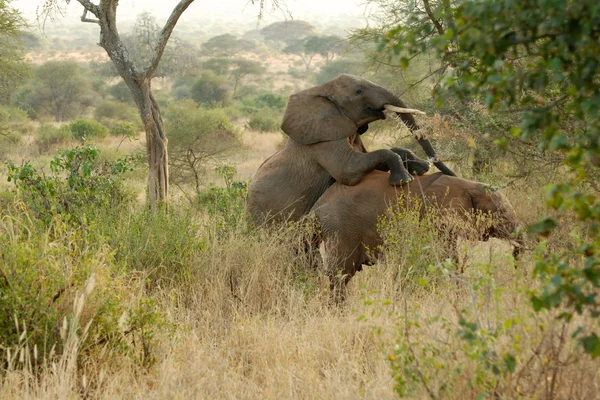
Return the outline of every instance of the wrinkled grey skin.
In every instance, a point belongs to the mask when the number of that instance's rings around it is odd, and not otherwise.
[[[318,200],[311,211],[315,218],[316,227],[320,232],[320,239],[324,242],[327,259],[326,269],[332,284],[332,288],[339,292],[362,266],[373,264],[368,255],[368,249],[377,249],[383,242],[377,231],[378,217],[386,213],[390,205],[397,203],[397,199],[401,194],[405,199],[418,198],[422,204],[421,213],[442,212],[454,213],[462,220],[473,222],[465,213],[480,212],[492,215],[492,225],[487,228],[478,239],[486,240],[490,237],[509,239],[517,226],[517,216],[511,204],[501,192],[489,190],[484,184],[438,173],[417,177],[410,183],[401,187],[392,187],[387,184],[387,173],[375,171],[366,176],[357,186],[332,185]],[[445,226],[451,232],[456,232],[450,237],[455,241],[461,232],[461,226]],[[520,244],[518,240],[512,242],[515,246],[513,254],[516,258]],[[455,249],[455,242],[449,247]]]
[[[249,186],[247,198],[247,209],[253,221],[259,225],[268,220],[298,220],[308,212],[317,200],[334,181],[346,185],[356,185],[367,173],[376,169],[389,170],[388,181],[390,185],[399,185],[412,179],[400,155],[391,150],[383,149],[366,153],[359,136],[367,130],[369,123],[385,118],[384,105],[389,104],[400,107],[405,107],[404,103],[391,92],[366,80],[351,75],[343,74],[329,82],[303,91],[291,96],[283,120],[282,129],[290,138],[282,149],[265,161],[260,167]],[[402,154],[406,160],[406,166],[416,174],[424,174],[430,165],[405,149],[394,149]],[[402,121],[413,131],[419,128],[411,114],[398,114]]]

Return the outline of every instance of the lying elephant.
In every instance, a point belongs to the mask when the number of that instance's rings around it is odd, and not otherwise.
[[[378,217],[386,213],[390,205],[397,204],[400,195],[407,199],[419,199],[421,203],[421,213],[432,212],[455,213],[461,220],[474,221],[466,214],[480,211],[492,217],[491,224],[478,239],[486,240],[490,237],[509,239],[517,226],[517,216],[509,201],[499,192],[490,190],[484,184],[438,173],[417,177],[410,183],[401,187],[392,187],[387,184],[388,174],[383,172],[375,171],[366,176],[358,185],[350,186],[335,184],[330,187],[315,204],[311,212],[315,216],[321,239],[324,243],[327,256],[327,271],[333,288],[343,287],[362,266],[372,264],[368,256],[368,249],[377,249],[383,242],[377,231]],[[514,248],[513,255],[517,257],[520,244],[513,241]],[[458,236],[458,227],[446,226],[450,231],[456,228]],[[456,224],[456,219],[449,219],[452,223]],[[453,235],[454,240],[459,239]]]
[[[403,162],[417,175],[425,173],[430,165],[405,149],[366,151],[360,140],[360,135],[368,130],[368,123],[385,118],[384,109],[390,109],[405,112],[404,104],[398,97],[387,90],[366,80],[351,75],[343,74],[329,82],[300,92],[291,96],[283,120],[282,129],[290,138],[282,149],[266,160],[259,168],[248,188],[247,209],[253,221],[260,224],[272,218],[276,220],[297,220],[306,215],[317,200],[334,181],[347,185],[356,185],[368,173],[376,169],[389,170],[388,180],[391,185],[399,185],[412,179]],[[429,142],[420,135],[416,135],[419,142],[437,167],[452,175],[451,171],[440,162]],[[412,132],[419,129],[412,114],[401,113],[399,117]]]

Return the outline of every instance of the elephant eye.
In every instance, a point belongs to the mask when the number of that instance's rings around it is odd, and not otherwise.
[[[357,95],[359,95],[363,94],[363,90],[361,89],[357,89],[356,92]]]

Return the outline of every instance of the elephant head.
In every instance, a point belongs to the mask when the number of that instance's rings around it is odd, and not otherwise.
[[[484,233],[483,239],[486,240],[490,237],[500,238],[510,240],[513,247],[513,255],[516,259],[523,245],[523,237],[520,235],[514,238],[513,236],[517,230],[518,224],[518,218],[516,212],[507,198],[499,191],[486,185],[481,184],[479,188],[469,191],[470,196],[474,210],[493,216],[492,222],[488,229]]]
[[[389,109],[395,111],[399,117],[413,134],[421,128],[416,122],[414,116],[405,110],[398,112],[406,107],[400,98],[388,90],[369,81],[349,74],[342,74],[327,83],[304,90],[291,96],[284,116],[281,128],[288,136],[296,142],[304,145],[337,140],[366,132],[369,123],[386,118],[384,110]],[[435,165],[448,175],[455,175],[438,160],[434,150],[428,140],[421,134],[414,135],[429,157],[433,159]],[[409,110],[409,112],[419,112],[416,110]]]

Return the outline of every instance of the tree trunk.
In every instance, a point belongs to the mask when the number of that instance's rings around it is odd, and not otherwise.
[[[167,43],[180,16],[194,0],[180,0],[173,10],[162,30],[153,48],[153,53],[149,64],[144,70],[139,70],[131,58],[127,49],[121,40],[117,28],[116,12],[119,0],[101,0],[97,5],[88,0],[76,0],[85,8],[81,20],[85,22],[94,23],[100,25],[100,46],[105,49],[117,70],[131,91],[145,128],[147,145],[147,156],[149,168],[148,189],[148,198],[152,211],[156,210],[157,204],[166,203],[168,194],[168,169],[167,140],[159,107],[151,91],[151,80],[155,74]],[[98,19],[87,18],[88,11]]]
[[[125,80],[132,92],[143,123],[146,135],[146,141],[147,157],[149,169],[148,182],[148,198],[152,211],[155,211],[158,204],[167,200],[168,190],[168,140],[165,133],[162,118],[158,104],[152,93],[150,80],[139,81],[131,79]]]

